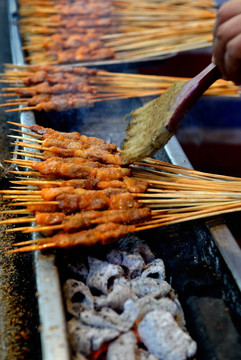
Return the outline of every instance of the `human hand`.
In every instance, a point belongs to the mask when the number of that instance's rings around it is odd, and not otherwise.
[[[213,61],[218,67],[222,74],[224,79],[228,80],[232,80],[235,84],[241,84],[241,0],[229,0],[221,6],[217,13],[215,25],[213,31]]]

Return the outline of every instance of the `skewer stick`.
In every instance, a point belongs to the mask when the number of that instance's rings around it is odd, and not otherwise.
[[[25,227],[21,226],[23,227],[14,228],[10,228],[5,230],[6,233],[16,232],[21,231],[19,232],[25,233],[23,232],[29,228],[30,227]],[[13,245],[14,247],[14,244]]]
[[[27,160],[23,160],[17,159],[19,160],[14,159],[12,160],[5,160],[6,163],[9,163],[21,166],[22,167],[28,168],[31,167],[33,161]]]
[[[11,204],[8,205],[10,206],[27,206],[44,205],[57,205],[59,204],[58,201],[33,201],[29,202],[22,202]]]
[[[27,141],[33,142],[41,144],[43,143],[43,141],[33,137],[27,137],[12,135],[8,135],[8,137],[15,139],[17,139]]]
[[[27,105],[27,103],[23,101],[17,101],[19,102],[15,102],[9,103],[11,102],[8,103],[0,104],[0,108],[3,107],[11,106],[22,105]]]
[[[37,180],[32,180],[26,179],[28,180],[16,181],[9,181],[14,184],[32,185],[38,186],[39,185],[51,185],[56,186],[61,185],[61,181],[59,181],[55,180],[57,181],[52,180],[54,181]]]
[[[0,225],[7,224],[17,224],[29,222],[33,222],[37,219],[34,217],[22,217],[18,218],[10,219],[0,221]]]
[[[2,190],[1,189],[0,194],[7,194],[24,195],[39,195],[40,193],[40,191],[38,190],[34,191],[36,190]]]
[[[31,151],[26,152],[22,150],[17,151],[19,152],[11,152],[11,154],[19,155],[28,157],[33,158],[44,159],[44,156],[35,152],[29,152]]]
[[[29,240],[16,243],[11,244],[14,246],[18,246],[27,245],[34,244],[38,242],[38,239],[33,239],[35,240]]]
[[[45,232],[59,230],[63,229],[64,226],[61,224],[57,225],[53,225],[43,226],[35,227],[31,227],[24,229],[24,231],[22,232],[26,233],[41,232]]]
[[[34,190],[37,188],[33,186],[17,186],[19,187],[15,186],[17,187],[11,186],[10,189],[15,190],[32,190],[30,189]]]
[[[12,250],[8,251],[8,254],[11,254],[21,252],[31,251],[48,249],[51,248],[51,249],[57,245],[54,243],[46,243],[48,244],[38,245],[26,246],[26,247],[15,249],[17,250]]]
[[[32,195],[34,196],[28,195],[24,196],[16,195],[5,195],[4,194],[3,199],[10,199],[13,201],[11,202],[18,201],[28,201],[26,202],[33,201],[41,201],[43,200],[41,196],[35,195],[37,196]]]
[[[39,177],[40,175],[36,170],[36,172],[34,171],[21,171],[9,170],[8,173],[11,173],[17,175],[22,175],[35,177]],[[45,177],[44,175],[43,175],[40,176]]]
[[[12,109],[8,109],[4,111],[6,112],[11,112],[24,111],[28,111],[35,110],[38,108],[35,106],[30,106],[28,107],[20,108]]]
[[[42,136],[40,135],[29,131],[29,132],[24,131],[16,129],[8,129],[11,131],[17,132],[22,134],[25,135],[33,137],[38,139],[42,139]]]
[[[0,214],[32,214],[32,212],[31,212],[26,209],[12,210],[12,209],[10,210],[2,210],[1,209]]]
[[[40,150],[46,151],[44,150],[50,150],[47,148],[43,147],[39,145],[35,145],[28,143],[16,141],[15,143],[11,143],[11,145],[18,145],[26,148],[30,148]]]
[[[236,212],[241,211],[241,206],[239,203],[239,206],[232,208],[228,208],[226,209],[222,207],[222,208],[215,210],[210,210],[210,209],[198,212],[191,215],[187,214],[184,214],[183,217],[177,215],[174,219],[170,219],[162,223],[161,222],[157,222],[156,224],[145,225],[138,227],[137,226],[137,231],[141,231],[151,229],[156,227],[165,226],[192,220],[196,220],[210,216],[215,216],[232,212]]]
[[[24,128],[29,129],[31,129],[31,127],[27,125],[23,124],[10,121],[7,121],[7,123],[13,125]]]

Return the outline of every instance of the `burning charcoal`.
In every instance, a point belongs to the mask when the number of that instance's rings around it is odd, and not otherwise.
[[[135,360],[136,358],[137,345],[137,341],[136,337],[133,332],[128,332],[123,334],[117,339],[109,345],[107,353],[107,360],[124,360],[122,359],[129,360]]]
[[[110,282],[119,277],[123,275],[123,270],[120,266],[108,263],[109,262],[99,260],[95,258],[91,257],[88,257],[89,265],[89,274],[87,280],[87,285],[91,288],[92,288],[96,289],[102,293],[107,294],[110,286]]]
[[[162,259],[155,259],[155,260],[148,264],[142,274],[142,277],[148,277],[155,278],[160,280],[164,280],[165,278],[165,267]]]
[[[171,286],[166,281],[162,280],[154,279],[149,277],[143,278],[144,277],[140,277],[136,279],[132,279],[130,282],[131,288],[138,297],[140,298],[149,294],[153,294],[153,293],[160,297],[167,296],[171,290]]]
[[[94,326],[101,328],[108,328],[123,332],[129,331],[131,329],[139,315],[139,310],[135,303],[131,300],[127,300],[124,306],[124,310],[121,315],[117,313],[113,310],[109,308],[104,308],[99,312],[84,311],[81,315],[81,320],[85,325]]]
[[[76,352],[78,352],[86,356],[90,355],[92,351],[97,350],[101,347],[104,343],[114,339],[119,335],[119,332],[113,329],[101,328],[93,327],[82,324],[78,319],[72,318],[68,323],[68,331],[72,348]]]
[[[165,311],[161,310],[154,310],[146,315],[138,325],[138,332],[141,339],[146,347],[149,351],[160,359],[171,360],[184,360],[195,355],[196,349],[196,344],[187,333],[182,330],[178,325],[171,314]]]
[[[157,360],[159,359],[155,356],[146,351],[146,350],[139,348],[138,351],[138,360]]]
[[[99,309],[106,306],[112,307],[111,308],[120,312],[123,311],[123,306],[127,299],[137,299],[137,297],[133,291],[131,290],[130,285],[128,282],[120,281],[117,278],[114,282],[112,291],[106,296],[105,295],[101,296],[95,298],[95,306],[98,310]]]
[[[169,312],[176,320],[181,327],[184,328],[185,324],[183,312],[182,310],[179,302],[177,303],[167,297],[157,298],[155,298],[155,294],[151,294],[139,299],[138,300],[137,304],[140,310],[139,317],[141,319],[148,313],[155,310],[163,310]]]
[[[84,310],[93,310],[94,308],[94,299],[88,287],[83,283],[79,281],[71,279],[69,279],[65,282],[64,287],[64,295],[66,300],[66,304],[67,310],[68,312],[76,317],[79,317],[81,312]]]
[[[107,256],[107,260],[113,264],[117,264],[125,268],[126,275],[131,278],[133,278],[141,275],[142,272],[145,265],[145,263],[141,255],[137,253],[133,254],[129,254],[123,251],[118,250],[114,249]]]

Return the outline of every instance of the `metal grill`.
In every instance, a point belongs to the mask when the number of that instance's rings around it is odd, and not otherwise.
[[[142,235],[142,240],[148,244],[155,255],[163,259],[166,267],[167,279],[177,292],[186,316],[187,326],[197,341],[198,345],[197,358],[202,359],[236,359],[241,357],[239,320],[241,316],[240,300],[241,280],[241,251],[230,231],[221,217],[213,220],[200,221],[149,231]],[[66,334],[66,315],[63,303],[62,290],[63,280],[66,273],[66,261],[69,265],[72,255],[71,251],[66,253],[46,254],[36,252],[34,257],[41,327],[42,353],[43,360],[69,360],[71,357],[69,345]],[[98,105],[91,109],[77,110],[71,113],[66,113],[47,118],[49,127],[64,131],[79,131],[87,135],[101,137],[108,142],[116,143],[119,147],[124,135],[125,125],[123,121],[124,115],[142,104],[139,99],[132,99]],[[10,39],[11,43],[13,63],[20,64],[24,63],[20,39],[16,22],[17,7],[14,0],[9,0]],[[175,137],[156,155],[159,159],[183,166],[192,167]],[[20,122],[25,125],[32,125],[36,122],[45,125],[46,118],[36,118],[32,112],[26,112],[20,114]],[[222,352],[219,347],[222,342]],[[225,309],[227,304],[230,310]]]

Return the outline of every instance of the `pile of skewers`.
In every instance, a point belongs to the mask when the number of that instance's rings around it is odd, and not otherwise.
[[[77,132],[63,133],[36,125],[31,127],[15,123],[10,123],[26,129],[22,130],[14,128],[18,135],[8,135],[15,138],[14,145],[20,148],[13,153],[20,158],[6,161],[14,164],[19,168],[9,171],[18,176],[11,189],[0,191],[5,199],[9,199],[9,205],[18,209],[0,212],[4,214],[9,213],[24,216],[0,221],[1,225],[21,224],[20,227],[10,228],[5,231],[20,231],[24,233],[45,233],[50,236],[14,244],[19,248],[10,252],[29,251],[60,247],[64,248],[82,245],[91,245],[99,242],[103,244],[113,241],[129,233],[230,212],[241,211],[241,179],[228,176],[211,174],[197,171],[149,158],[141,162],[131,164],[126,162],[121,153],[114,144],[108,144],[100,139],[81,135]]]
[[[2,88],[3,93],[1,95],[4,99],[9,98],[0,107],[13,107],[15,108],[6,110],[7,112],[20,110],[25,111],[29,110],[62,111],[69,109],[78,108],[85,106],[90,106],[97,102],[111,100],[138,97],[158,95],[162,93],[176,81],[187,81],[187,78],[180,78],[168,76],[154,76],[137,74],[108,72],[104,70],[92,69],[84,67],[40,65],[25,66],[8,64],[0,81],[11,85],[11,87]],[[211,86],[205,94],[219,96],[239,96],[239,87],[233,83],[220,79]]]
[[[56,64],[97,61],[105,59],[143,59],[194,49],[211,46],[212,42],[212,31],[216,14],[216,4],[211,0],[188,0],[176,1],[164,0],[160,1],[152,0],[74,0],[70,3],[65,0],[60,1],[50,0],[39,0],[33,2],[29,0],[19,0],[19,11],[20,17],[19,26],[23,42],[23,48],[26,52],[26,62],[33,64]]]

